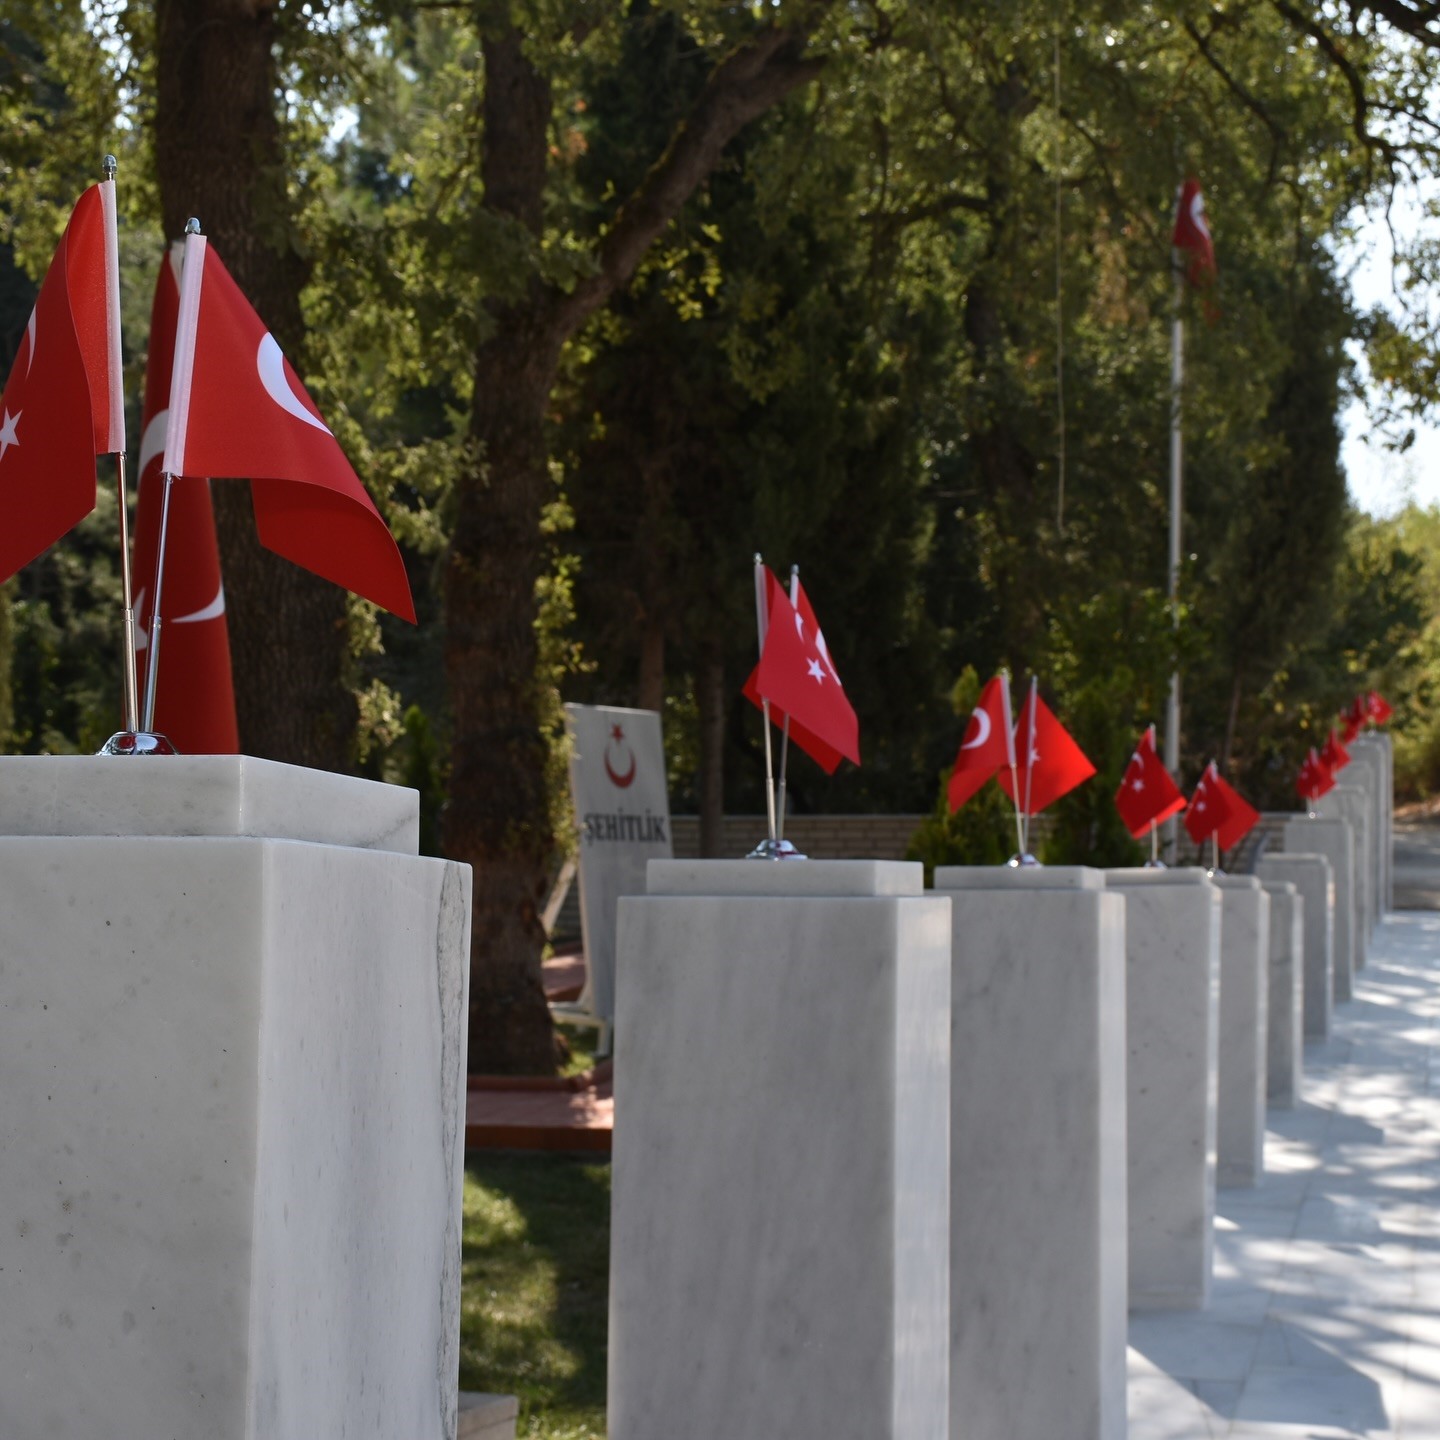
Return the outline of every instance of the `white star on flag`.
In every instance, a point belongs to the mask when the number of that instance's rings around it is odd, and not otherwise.
[[[12,415],[7,409],[4,413],[3,422],[0,426],[0,460],[3,460],[6,450],[12,445],[18,447],[19,443],[16,431],[16,426],[24,411],[17,411]]]
[[[1136,792],[1143,791],[1145,787],[1143,779],[1137,777],[1132,783],[1132,787]]]
[[[823,670],[817,660],[811,659],[807,662],[809,674],[819,683],[823,684],[824,678]]]

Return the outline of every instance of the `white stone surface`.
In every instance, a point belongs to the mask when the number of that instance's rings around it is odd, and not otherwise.
[[[1354,893],[1354,921],[1351,932],[1351,978],[1364,965],[1375,912],[1373,861],[1372,799],[1360,785],[1338,784],[1329,793],[1315,802],[1316,813],[1325,817],[1344,820],[1350,825],[1353,845]],[[1347,765],[1343,774],[1349,777],[1352,767]]]
[[[679,860],[651,860],[647,867],[647,890],[650,895],[734,894],[797,897],[885,896],[918,895],[923,892],[923,866],[918,862],[866,860]]]
[[[1380,783],[1381,819],[1379,831],[1379,849],[1381,883],[1379,908],[1385,915],[1394,910],[1394,794],[1393,749],[1391,738],[1387,733],[1370,731],[1358,738],[1350,748],[1352,756],[1358,754],[1369,754],[1377,760],[1380,768]]]
[[[937,895],[860,893],[853,863],[744,861],[690,864],[683,873],[694,890],[679,894],[680,870],[655,862],[649,876],[667,892],[620,901],[615,1127],[613,1156],[608,1433],[612,1440],[729,1440],[746,1435],[825,1440],[844,1435],[889,1440],[944,1436],[948,1423],[950,901]],[[876,891],[907,870],[918,881],[918,866],[868,871]],[[803,897],[775,893],[781,883],[807,888]]]
[[[1351,748],[1351,760],[1344,772],[1344,782],[1364,790],[1368,804],[1370,844],[1368,849],[1369,889],[1371,903],[1369,939],[1388,911],[1383,850],[1387,824],[1384,788],[1385,760],[1374,746]]]
[[[1291,1110],[1298,1102],[1303,1075],[1304,1010],[1304,912],[1297,885],[1286,879],[1261,878],[1261,882],[1270,900],[1270,921],[1268,933],[1268,963],[1266,1096],[1269,1106]]]
[[[1347,1002],[1352,994],[1355,948],[1355,856],[1353,832],[1347,821],[1331,817],[1298,816],[1286,823],[1283,832],[1284,852],[1296,854],[1322,854],[1329,860],[1332,874],[1333,897],[1332,918],[1332,964],[1331,975],[1332,1005]]]
[[[1295,884],[1300,900],[1304,949],[1302,992],[1303,1032],[1306,1038],[1319,1039],[1330,1034],[1333,1006],[1333,953],[1334,885],[1332,864],[1325,855],[1269,851],[1256,862],[1255,873],[1263,882],[1286,881]]]
[[[0,837],[0,1436],[87,1440],[102,1436],[196,1440],[310,1440],[320,1437],[454,1436],[470,881],[467,867],[382,851],[248,837]],[[108,766],[159,771],[169,760],[117,759]]]
[[[1249,1187],[1258,1184],[1262,1175],[1267,1080],[1268,1022],[1268,969],[1270,900],[1258,879],[1245,875],[1216,875],[1215,880],[1222,897],[1220,1009],[1219,1014],[1217,1138],[1217,1184]]]
[[[1199,1308],[1207,1302],[1211,1273],[1215,1185],[1221,894],[1203,871],[1194,869],[1153,870],[1107,870],[1107,885],[1126,897],[1129,1295],[1131,1309]]]
[[[1009,1440],[1018,1436],[1065,1436],[1069,1440],[1120,1440],[1125,1434],[1125,1360],[1127,1308],[1124,899],[1105,890],[1102,872],[1076,867],[936,869],[935,890],[951,895],[953,943],[951,1059],[951,1440]]]
[[[242,755],[144,757],[4,756],[0,782],[0,836],[239,836],[298,840],[416,855],[418,851],[419,795],[410,789]]]

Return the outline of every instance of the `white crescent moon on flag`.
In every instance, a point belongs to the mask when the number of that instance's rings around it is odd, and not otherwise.
[[[977,708],[972,713],[972,719],[978,722],[978,731],[975,739],[962,743],[961,750],[967,750],[977,748],[984,745],[990,737],[992,726],[991,718],[986,710]]]
[[[213,600],[203,607],[186,615],[170,620],[170,624],[196,623],[215,619],[225,614],[223,579]],[[135,599],[134,608],[136,631],[136,653],[148,649],[149,636],[147,627],[140,620],[147,591],[142,588]]]
[[[28,348],[27,353],[27,367],[26,371],[27,379],[34,359],[36,336],[36,311],[33,307],[27,325]]]
[[[330,429],[306,408],[292,390],[285,372],[283,352],[268,331],[260,343],[256,358],[257,373],[269,397],[281,408],[297,418],[329,435]]]
[[[150,460],[163,454],[165,444],[168,409],[162,409],[151,417],[143,432],[138,465],[138,470],[142,475]]]
[[[1197,190],[1192,199],[1190,208],[1192,222],[1207,240],[1211,239],[1205,212],[1203,194]]]

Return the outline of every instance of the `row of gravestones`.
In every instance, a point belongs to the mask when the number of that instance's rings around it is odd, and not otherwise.
[[[940,869],[926,895],[917,866],[882,862],[653,862],[647,896],[622,901],[612,1223],[609,1416],[610,1440],[727,1440],[739,1436],[1114,1440],[1125,1434],[1127,1310],[1205,1307],[1209,1297],[1216,1184],[1254,1186],[1262,1178],[1265,1107],[1297,1104],[1306,1037],[1324,1037],[1390,901],[1391,770],[1387,738],[1357,740],[1344,786],[1283,826],[1283,852],[1260,856],[1253,875],[1213,876],[1202,870]]]
[[[918,866],[880,862],[671,862],[653,867],[649,895],[623,905],[609,1359],[611,1440],[945,1436],[963,1406],[966,1437],[1113,1437],[1124,1433],[1126,1305],[1205,1303],[1216,1162],[1232,1180],[1258,1175],[1264,1098],[1294,1103],[1304,1032],[1323,1034],[1389,901],[1389,749],[1369,740],[1318,818],[1296,818],[1256,877],[1213,880],[1200,871],[945,870],[925,895]],[[469,914],[469,868],[420,856],[414,792],[242,757],[3,757],[0,773],[0,1436],[391,1440],[456,1434]]]

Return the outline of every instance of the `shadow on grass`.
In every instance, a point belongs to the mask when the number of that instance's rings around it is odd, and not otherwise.
[[[544,1153],[472,1152],[466,1156],[461,1317],[460,1389],[515,1394],[521,1399],[518,1435],[531,1440],[604,1440],[605,1424],[610,1176],[609,1164]]]

